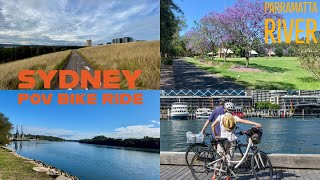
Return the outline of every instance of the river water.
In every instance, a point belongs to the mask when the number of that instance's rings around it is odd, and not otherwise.
[[[18,142],[13,142],[8,148],[15,149],[17,153],[25,157],[35,159],[63,170],[82,179],[93,179],[97,180],[104,179],[159,179],[160,175],[159,171],[160,167],[159,153],[133,150],[130,150],[122,148],[112,148],[104,146],[84,144],[73,142],[60,142],[38,141],[22,141]]]
[[[300,119],[296,118],[288,119],[276,119],[254,118],[250,118],[248,119],[262,124],[263,128],[263,133],[262,142],[257,146],[262,150],[268,153],[281,153],[304,154],[320,154],[320,119]],[[163,120],[161,122],[161,151],[171,151],[184,152],[188,146],[186,142],[186,132],[189,131],[196,133],[200,132],[206,120],[189,120],[185,121]],[[244,130],[248,129],[252,126],[238,123],[238,126]],[[211,132],[210,126],[208,126],[207,132]]]

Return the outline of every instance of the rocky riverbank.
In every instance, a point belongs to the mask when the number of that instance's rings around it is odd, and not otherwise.
[[[35,173],[44,173],[51,177],[52,178],[58,180],[78,180],[78,178],[65,172],[64,171],[57,168],[44,163],[40,161],[24,157],[18,154],[13,150],[7,147],[3,146],[1,146],[1,148],[7,150],[9,154],[10,153],[19,158],[25,160],[25,162],[34,165],[34,167],[32,168]],[[1,176],[0,178],[1,180]]]

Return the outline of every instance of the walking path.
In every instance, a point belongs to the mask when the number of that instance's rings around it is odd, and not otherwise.
[[[320,170],[300,169],[281,169],[278,168],[274,169],[274,179],[277,180],[320,180]],[[164,165],[163,165],[161,165],[160,168],[160,179],[163,180],[170,180],[168,179],[177,180],[194,180],[194,178],[191,173],[191,172],[187,166]],[[241,179],[245,180],[252,179],[256,179],[251,175],[245,175],[240,178]],[[206,174],[202,176],[204,180],[211,180],[211,177],[206,177]]]
[[[77,50],[72,50],[72,54],[63,70],[71,70],[76,71],[79,77],[81,77],[81,70],[88,70],[92,75],[94,74],[94,70],[91,66],[91,65],[86,62],[85,59],[80,56],[76,51]],[[77,86],[71,90],[82,90],[80,82],[79,82]],[[72,81],[72,77],[68,76],[67,75],[66,82],[69,83]],[[85,90],[92,89],[91,84],[88,83],[89,88]]]
[[[161,65],[160,72],[161,70],[160,85],[161,89],[171,89],[175,87],[174,76],[173,70],[173,66],[171,65]]]
[[[174,81],[173,85],[169,85],[165,83],[167,79],[162,79],[165,75],[168,72],[164,71],[163,73],[161,70],[162,77],[161,75],[161,89],[244,89],[244,87],[236,84],[230,80],[226,79],[227,78],[220,77],[205,70],[201,69],[190,63],[189,63],[182,59],[175,59],[173,62],[173,67]]]

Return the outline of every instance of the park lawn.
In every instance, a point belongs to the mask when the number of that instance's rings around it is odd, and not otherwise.
[[[185,60],[199,67],[217,75],[232,80],[236,83],[243,86],[247,89],[291,89],[296,89],[313,90],[320,89],[320,81],[314,78],[312,73],[302,68],[299,62],[296,57],[258,57],[250,58],[250,63],[249,67],[261,70],[261,72],[238,72],[230,69],[233,67],[241,66],[245,66],[246,61],[245,58],[227,58],[227,62],[225,64],[223,58],[215,58],[212,63],[210,59],[205,63],[199,61],[193,58],[187,57]]]
[[[36,167],[36,166],[30,163],[25,160],[14,155],[7,150],[0,148],[0,179],[6,179],[10,180],[23,179],[27,180],[36,179],[46,180],[47,178],[48,180],[53,179],[49,176],[45,174],[47,173],[37,173],[31,168]]]

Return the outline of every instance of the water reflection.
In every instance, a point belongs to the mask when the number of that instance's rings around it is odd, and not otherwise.
[[[160,179],[160,162],[159,153],[133,150],[130,150],[122,148],[112,148],[103,146],[83,144],[75,142],[60,142],[38,141],[14,141],[8,146],[21,155],[29,158],[39,160],[63,170],[82,179]]]
[[[258,145],[261,149],[269,153],[286,153],[309,154],[320,154],[320,119],[271,119],[255,118],[251,118],[251,120],[261,123],[263,126],[263,132],[262,143]],[[161,151],[179,151],[181,152],[186,151],[187,146],[185,134],[188,130],[198,134],[206,120],[195,120],[181,121],[161,120]],[[239,124],[240,128],[245,129],[250,128],[250,125]],[[211,132],[211,128],[207,127],[207,132]]]

